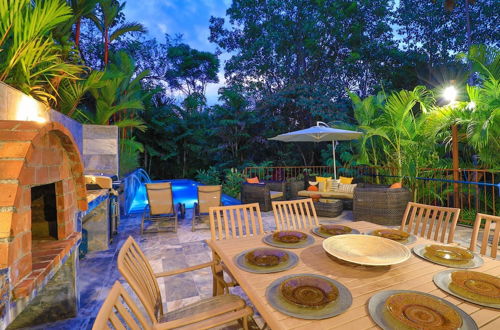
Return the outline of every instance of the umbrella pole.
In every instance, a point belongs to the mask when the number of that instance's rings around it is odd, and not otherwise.
[[[334,175],[334,179],[337,180],[336,166],[336,162],[335,147],[336,147],[335,145],[335,141],[332,141],[332,147],[333,161]]]

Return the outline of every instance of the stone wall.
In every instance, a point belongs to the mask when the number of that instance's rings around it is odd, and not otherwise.
[[[83,130],[83,159],[85,170],[85,174],[106,175],[118,175],[119,171],[118,140],[118,126],[88,125],[84,125]]]
[[[40,120],[55,122],[60,123],[70,131],[81,155],[84,163],[84,170],[85,174],[95,174],[118,175],[119,171],[118,142],[118,129],[116,126],[100,125],[84,125],[52,109],[48,109],[46,106],[23,93],[1,82],[0,83],[0,120],[34,120],[32,116],[38,116]],[[27,115],[31,116],[29,119]]]

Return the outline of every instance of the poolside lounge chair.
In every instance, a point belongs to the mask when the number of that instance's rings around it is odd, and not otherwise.
[[[197,188],[198,202],[194,203],[194,208],[192,220],[192,231],[195,231],[196,227],[196,221],[202,221],[204,216],[208,216],[210,207],[217,207],[222,205],[221,199],[222,199],[222,185],[215,185],[213,186],[198,186]]]
[[[168,226],[161,226],[172,221],[173,232],[177,232],[178,215],[178,211],[174,204],[172,190],[171,182],[161,182],[159,183],[149,183],[145,185],[148,199],[148,205],[145,207],[141,223],[141,235],[145,232],[156,232],[164,230],[168,230]],[[157,230],[145,229],[145,221],[150,221],[157,224]]]
[[[194,266],[176,270],[158,273],[154,273],[152,268],[139,246],[132,237],[129,237],[120,250],[117,261],[119,271],[139,298],[152,324],[149,327],[142,325],[143,329],[172,329],[185,327],[191,329],[206,329],[222,325],[231,321],[241,320],[244,329],[248,329],[248,321],[253,313],[252,309],[246,305],[245,301],[238,296],[230,294],[224,294],[204,299],[169,312],[164,313],[160,289],[156,279],[185,273],[196,270],[214,266],[214,261]],[[94,329],[104,329],[95,326],[104,325],[109,321],[113,322],[120,322],[120,318],[113,314],[113,306],[120,315],[124,321],[130,322],[132,318],[123,316],[126,309],[122,306],[118,307],[120,295],[128,305],[132,305],[131,300],[120,286],[115,284],[112,290],[97,317]],[[130,306],[133,313],[138,313],[137,309]],[[129,327],[135,329],[141,327]],[[122,327],[116,326],[119,330]]]

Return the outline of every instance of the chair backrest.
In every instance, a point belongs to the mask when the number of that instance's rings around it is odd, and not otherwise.
[[[496,216],[478,213],[476,217],[472,234],[470,246],[470,251],[475,251],[476,245],[481,224],[482,224],[482,220],[485,220],[483,235],[481,242],[481,247],[480,254],[485,255],[487,251],[487,248],[490,235],[490,230],[493,230],[493,238],[491,248],[491,257],[496,259],[500,235],[500,216]],[[494,230],[491,226],[493,221],[494,225]]]
[[[152,268],[139,246],[130,235],[120,250],[117,261],[119,271],[139,298],[144,306],[147,313],[152,320],[158,321],[163,312],[162,300],[159,287]]]
[[[92,329],[96,330],[109,329],[152,329],[152,325],[146,319],[133,300],[120,283],[116,281],[106,299],[100,309],[94,322]]]
[[[434,240],[443,243],[452,243],[453,241],[455,230],[459,218],[460,210],[459,208],[440,207],[410,202],[407,205],[402,221],[400,229],[421,237]],[[446,240],[446,234],[448,231],[448,236]]]
[[[222,186],[220,185],[215,185],[211,186],[198,186],[198,197],[199,213],[208,213],[210,207],[214,207],[221,206]]]
[[[149,183],[145,184],[150,211],[150,214],[155,215],[166,214],[170,214],[175,212],[174,204],[173,202],[172,187],[170,182],[160,182],[158,183]]]
[[[211,235],[211,240],[219,240],[252,236],[262,234],[264,233],[264,231],[259,204],[257,203],[251,203],[253,204],[248,204],[229,206],[211,207],[209,211]]]
[[[276,201],[272,202],[272,206],[277,230],[299,230],[319,226],[319,222],[317,217],[316,212],[312,199],[304,199],[288,201]]]

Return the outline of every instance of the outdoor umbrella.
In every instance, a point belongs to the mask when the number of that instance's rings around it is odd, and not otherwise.
[[[337,179],[336,168],[336,160],[335,153],[336,141],[340,141],[351,140],[359,138],[364,133],[360,132],[338,129],[329,127],[328,125],[323,122],[317,122],[317,125],[306,129],[301,130],[278,135],[278,136],[268,139],[273,140],[287,142],[318,142],[331,141],[332,143],[333,162],[334,172],[334,178]]]

